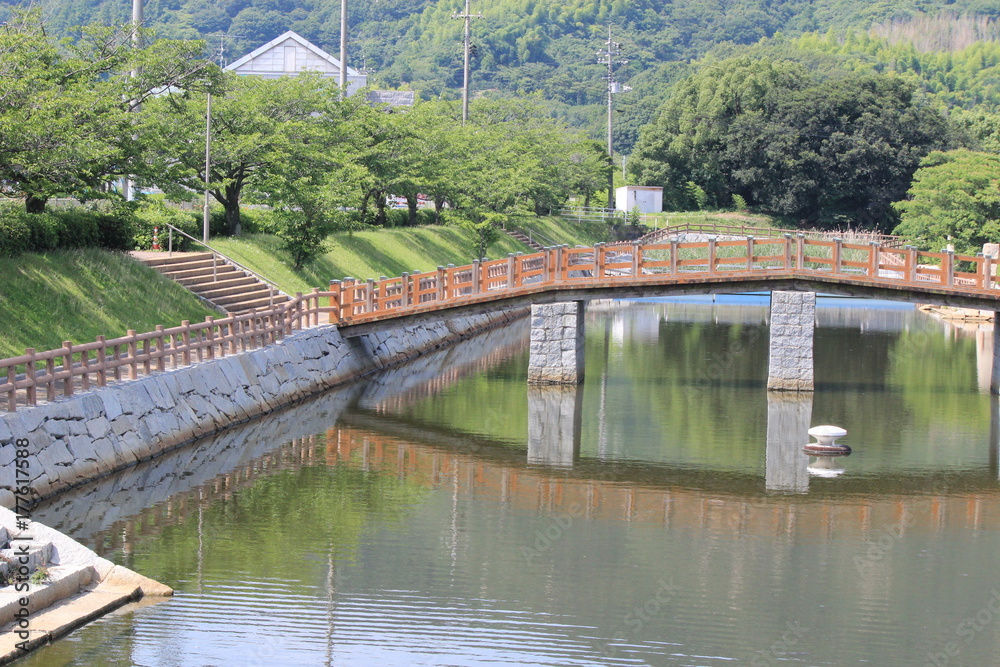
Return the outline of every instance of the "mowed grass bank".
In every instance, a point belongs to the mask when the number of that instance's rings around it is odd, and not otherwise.
[[[90,342],[102,334],[109,338],[125,335],[127,330],[148,331],[160,324],[168,327],[178,325],[182,320],[201,321],[208,315],[219,316],[184,288],[124,254],[95,249],[75,249],[0,259],[0,357],[20,356],[28,346],[41,351],[60,347],[65,339],[77,344]]]
[[[473,259],[472,238],[468,231],[455,226],[436,225],[355,232],[342,232],[331,235],[327,241],[331,248],[311,265],[297,271],[292,268],[288,254],[280,249],[280,238],[264,234],[247,234],[240,237],[212,239],[211,244],[220,251],[278,284],[286,293],[309,292],[314,287],[326,288],[331,280],[349,276],[362,280],[383,276],[394,277],[406,272],[435,270],[437,266],[469,264]],[[606,227],[573,225],[555,218],[532,219],[527,225],[559,243],[589,245],[606,239]],[[487,255],[489,259],[501,258],[512,252],[533,252],[529,247],[498,231],[496,242],[490,245]]]

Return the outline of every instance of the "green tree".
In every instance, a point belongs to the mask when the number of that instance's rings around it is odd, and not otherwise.
[[[332,80],[310,75],[270,79],[229,75],[224,80],[224,95],[212,95],[212,135],[210,193],[224,208],[229,234],[237,234],[241,228],[240,207],[245,188],[258,188],[271,177],[274,169],[283,164],[312,163],[311,154],[323,150],[322,132],[324,104],[338,96],[338,89]],[[206,95],[187,92],[169,92],[150,101],[144,108],[141,130],[146,158],[143,177],[172,196],[185,198],[205,187],[205,147],[204,143]]]
[[[950,243],[961,253],[976,254],[986,242],[1000,242],[1000,156],[961,149],[950,151],[935,151],[924,158],[915,174],[906,199],[892,204],[900,215],[900,224],[893,233],[905,236],[924,249],[936,251]]]
[[[59,46],[47,36],[39,11],[15,12],[0,36],[0,192],[7,196],[24,198],[28,212],[42,212],[49,197],[72,196],[84,199],[99,197],[106,182],[129,173],[137,150],[133,140],[135,112],[156,90],[173,86],[199,87],[211,79],[214,67],[196,58],[203,45],[162,40],[140,50],[133,47],[131,26],[87,28],[76,42]]]

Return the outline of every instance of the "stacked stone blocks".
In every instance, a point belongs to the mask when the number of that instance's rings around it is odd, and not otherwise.
[[[771,295],[770,320],[770,347],[767,389],[777,391],[814,391],[813,343],[815,322],[815,292],[773,291]]]
[[[584,336],[583,306],[581,302],[574,301],[550,304],[533,304],[531,308],[531,325],[528,382],[532,384],[578,384],[584,379]]]

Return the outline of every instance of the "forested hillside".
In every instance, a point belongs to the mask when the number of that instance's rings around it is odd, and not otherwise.
[[[669,84],[691,69],[685,64],[715,49],[731,50],[771,37],[796,60],[809,60],[825,55],[837,68],[914,70],[936,90],[952,96],[948,101],[963,104],[997,97],[995,69],[1000,47],[979,45],[954,54],[917,52],[905,39],[909,28],[917,38],[929,32],[922,22],[945,6],[950,13],[975,15],[981,24],[1000,14],[1000,0],[908,0],[869,2],[858,0],[695,0],[684,2],[641,0],[473,0],[473,13],[483,14],[473,25],[475,92],[540,96],[557,115],[600,136],[603,71],[594,58],[610,23],[628,61],[619,78],[633,87],[633,92],[619,97],[617,144],[628,153],[641,126],[652,120]],[[461,21],[451,18],[463,9],[462,0],[380,0],[368,3],[352,3],[349,18],[353,65],[366,67],[380,86],[415,88],[425,99],[457,96],[461,81]],[[229,61],[290,28],[334,53],[339,39],[339,0],[146,0],[146,23],[165,38],[206,38],[209,50],[218,50],[221,33],[226,33],[225,58]],[[71,34],[74,26],[91,22],[110,23],[129,19],[130,3],[117,0],[41,0],[49,28],[59,34]],[[869,38],[867,30],[881,25],[884,38]]]

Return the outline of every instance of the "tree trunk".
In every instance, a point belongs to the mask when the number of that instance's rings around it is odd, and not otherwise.
[[[371,190],[365,192],[361,203],[359,208],[360,216],[360,222],[362,225],[366,224],[368,215],[368,204],[371,194]]]
[[[434,200],[435,224],[440,224],[441,220],[441,213],[443,206],[445,202],[445,198],[440,195],[435,195]]]
[[[589,208],[590,205],[591,193],[588,189],[585,194],[585,197],[583,205],[584,208]]]
[[[375,221],[375,225],[384,227],[386,224],[386,207],[385,194],[381,192],[377,193],[375,201],[377,210]]]
[[[416,195],[408,196],[406,198],[408,210],[408,225],[412,227],[417,225],[417,206],[418,204]]]
[[[228,232],[230,236],[235,236],[241,233],[240,189],[237,185],[230,185],[226,187],[226,198],[220,202],[224,205],[225,216]]]
[[[25,207],[26,213],[33,214],[37,214],[44,213],[48,198],[46,197],[37,197],[29,193],[25,198]]]

